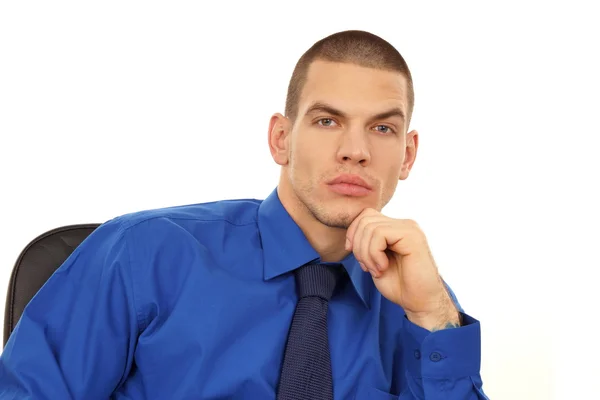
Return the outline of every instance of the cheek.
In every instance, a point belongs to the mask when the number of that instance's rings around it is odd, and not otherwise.
[[[291,179],[297,183],[295,184],[306,185],[312,174],[312,161],[311,159],[312,155],[307,147],[302,142],[296,142],[291,149],[289,171]]]
[[[398,164],[390,168],[388,172],[388,175],[390,183],[395,187],[398,183],[401,173],[401,166],[402,165]]]
[[[302,140],[297,140],[293,143],[292,152],[292,162],[294,163],[294,167],[298,169],[302,168],[302,174],[309,174],[313,171],[317,171],[322,166],[326,163],[325,150],[325,144],[311,139],[311,137],[307,137]],[[311,136],[307,134],[306,136]]]
[[[400,169],[394,166],[387,169],[385,177],[381,187],[380,196],[380,207],[382,208],[389,203],[395,192],[399,183]]]
[[[318,161],[313,158],[313,154],[308,154],[305,152],[298,149],[295,153],[292,159],[292,163],[291,167],[294,179],[299,182],[300,180],[306,184],[310,181],[311,183],[318,175],[318,166],[314,164]]]
[[[401,148],[397,142],[380,142],[373,146],[373,150],[371,151],[372,161],[371,165],[373,169],[377,170],[381,179],[385,181],[385,184],[392,180],[397,180],[400,176],[402,165],[404,161],[404,157]]]
[[[389,193],[390,191],[393,193],[398,185],[401,171],[401,164],[400,159],[398,162],[392,163],[386,166],[385,170],[382,175],[384,180],[382,183],[384,187],[382,188],[384,192]]]

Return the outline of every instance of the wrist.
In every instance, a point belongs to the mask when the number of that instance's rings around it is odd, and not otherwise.
[[[445,329],[456,328],[461,326],[461,321],[460,314],[455,305],[449,297],[437,309],[427,312],[414,312],[406,311],[407,318],[413,323],[423,328],[433,332],[434,331]]]

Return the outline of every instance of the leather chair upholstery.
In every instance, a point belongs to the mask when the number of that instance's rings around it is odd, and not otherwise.
[[[31,241],[21,252],[13,268],[6,297],[4,323],[4,347],[28,303],[50,277],[82,241],[101,224],[80,224],[59,227],[44,233]]]

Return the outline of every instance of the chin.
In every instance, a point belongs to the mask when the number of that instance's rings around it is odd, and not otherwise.
[[[334,228],[347,229],[357,216],[366,208],[371,207],[363,201],[361,201],[356,198],[351,198],[347,199],[342,199],[344,202],[336,201],[328,201],[313,205],[309,208],[314,217],[320,222],[325,225]]]
[[[334,197],[327,199],[326,203],[331,209],[336,210],[343,210],[350,213],[355,212],[358,214],[366,208],[376,208],[377,201],[374,198],[374,196],[366,196],[362,197],[354,196],[345,196],[335,195]]]
[[[331,228],[346,229],[350,226],[355,217],[353,217],[350,215],[344,215],[318,214],[314,214],[315,218],[322,224]]]

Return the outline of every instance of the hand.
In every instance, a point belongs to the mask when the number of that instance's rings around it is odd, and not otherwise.
[[[373,209],[364,209],[347,229],[346,250],[353,251],[363,270],[371,273],[376,287],[384,297],[402,307],[412,322],[431,331],[441,329],[460,326],[459,314],[443,283],[432,256],[425,236],[415,221],[390,218]]]

